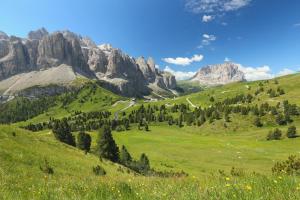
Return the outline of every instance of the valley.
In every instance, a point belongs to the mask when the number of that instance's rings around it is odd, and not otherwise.
[[[118,96],[102,88],[96,82],[88,82],[76,92],[67,92],[48,100],[50,104],[24,121],[12,118],[6,120],[15,120],[11,125],[0,125],[0,166],[1,184],[0,197],[6,199],[67,199],[72,198],[91,199],[217,199],[220,195],[224,199],[257,199],[262,195],[269,199],[296,199],[300,196],[298,176],[272,173],[275,163],[285,160],[291,155],[299,156],[300,138],[288,138],[286,134],[289,127],[293,126],[300,130],[300,116],[292,111],[289,122],[279,125],[277,118],[284,109],[294,109],[293,105],[299,105],[299,86],[300,77],[299,73],[266,81],[244,82],[233,83],[222,86],[207,88],[200,92],[174,98],[167,97],[151,102],[144,99],[135,99]],[[144,175],[120,163],[115,163],[105,159],[99,159],[97,147],[99,134],[97,123],[105,123],[108,119],[112,130],[112,135],[118,147],[126,146],[133,159],[137,159],[144,152],[149,159],[151,168],[157,171],[152,175]],[[48,123],[56,119],[62,120],[67,118],[74,136],[83,131],[91,135],[91,149],[88,154],[77,148],[56,140]],[[1,106],[2,116],[23,110],[21,101],[17,98]],[[266,140],[268,133],[278,127],[282,132],[280,140]],[[53,175],[45,173],[38,168],[44,165],[45,158],[54,171]],[[103,167],[107,173],[103,176],[96,176],[91,169],[97,165]],[[259,128],[254,122],[258,116],[263,126]],[[206,116],[211,108],[213,115]],[[201,121],[202,111],[206,119]],[[226,108],[232,111],[225,115]],[[279,87],[284,90],[280,95]],[[256,105],[259,109],[257,114],[255,110]],[[272,114],[275,107],[277,114]],[[181,176],[182,171],[188,176]],[[199,118],[191,117],[200,114]],[[289,104],[283,104],[286,99]],[[18,182],[20,178],[25,181]],[[274,97],[271,91],[275,91]],[[19,112],[20,117],[24,114]],[[163,174],[154,175],[159,172]],[[265,189],[266,184],[269,189]]]

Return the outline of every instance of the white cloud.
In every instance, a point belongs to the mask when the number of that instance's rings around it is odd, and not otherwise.
[[[186,57],[169,58],[164,58],[162,59],[163,61],[168,63],[171,64],[186,66],[189,65],[194,62],[199,62],[203,60],[204,56],[200,54],[199,55],[195,54],[194,56],[190,58]]]
[[[156,64],[155,67],[155,68],[159,69],[160,67],[160,66]]]
[[[296,72],[290,69],[286,68],[285,68],[279,72],[276,76],[283,76],[291,74],[296,73]]]
[[[222,22],[221,25],[223,26],[227,26],[229,24],[225,22]]]
[[[227,57],[225,57],[224,62],[230,62],[231,60]]]
[[[259,80],[264,80],[273,78],[274,76],[271,72],[271,70],[269,66],[256,67],[245,67],[241,65],[239,67],[242,72],[244,72],[246,80],[250,81]]]
[[[203,15],[202,20],[202,22],[209,22],[213,20],[214,18],[214,16],[210,15]]]
[[[185,5],[187,9],[195,13],[208,13],[223,14],[226,12],[234,11],[244,7],[248,5],[253,0],[186,0],[186,4]]]
[[[202,37],[203,37],[202,42],[200,46],[202,48],[204,46],[206,46],[211,44],[211,42],[215,41],[217,39],[215,35],[203,34]]]
[[[190,78],[194,76],[196,72],[190,72],[176,71],[171,68],[168,66],[167,65],[163,71],[165,71],[171,73],[175,76],[176,80],[185,80]]]
[[[272,73],[272,71],[269,66],[266,65],[261,67],[245,67],[241,65],[239,65],[239,69],[243,72],[244,72],[246,80],[250,81],[261,80],[271,79],[277,77],[295,73],[295,71],[285,68],[281,71],[276,74]]]

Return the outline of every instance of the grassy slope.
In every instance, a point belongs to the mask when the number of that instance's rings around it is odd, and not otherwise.
[[[267,177],[248,174],[241,177],[231,177],[227,171],[225,176],[206,174],[208,175],[198,178],[193,176],[186,178],[165,178],[145,177],[135,176],[131,173],[121,173],[116,170],[118,166],[109,162],[100,162],[95,156],[90,154],[86,155],[81,151],[58,142],[47,131],[38,133],[33,133],[9,126],[0,126],[0,199],[47,199],[51,200],[76,199],[84,199],[88,200],[95,199],[124,199],[128,200],[137,199],[184,199],[188,200],[195,199],[222,199],[226,200],[239,199],[276,199],[297,199],[300,195],[299,186],[299,180],[291,177]],[[39,167],[45,157],[47,158],[54,169],[54,175],[49,175],[40,172]],[[92,174],[91,167],[99,164],[103,166],[108,174],[104,177],[98,177]],[[15,138],[12,134],[12,131],[16,133]],[[146,144],[144,151],[149,148]],[[181,145],[187,145],[188,141]],[[175,137],[174,142],[179,138]]]
[[[227,128],[223,127],[223,121],[217,121],[212,125],[206,124],[200,128],[192,127],[177,128],[165,125],[155,126],[154,124],[150,125],[151,131],[147,133],[137,130],[133,126],[131,131],[120,133],[114,133],[114,137],[119,145],[125,144],[136,159],[143,152],[149,156],[152,165],[157,169],[162,169],[178,171],[183,170],[190,173],[191,177],[186,179],[168,179],[135,177],[130,174],[117,173],[116,167],[106,162],[101,164],[108,172],[108,176],[104,178],[94,176],[91,171],[91,167],[99,163],[98,159],[92,155],[85,155],[78,150],[59,143],[46,131],[39,133],[32,133],[9,126],[0,126],[0,199],[72,199],[76,198],[85,199],[140,199],[141,194],[144,199],[257,199],[263,196],[266,199],[296,199],[300,196],[298,188],[298,179],[285,177],[279,178],[270,176],[270,169],[275,161],[284,159],[291,154],[299,154],[300,138],[269,142],[264,140],[267,133],[273,126],[271,117],[267,116],[264,120],[269,122],[261,129],[252,126],[252,117],[231,116],[232,121]],[[107,109],[114,112],[127,106],[128,102],[122,102],[113,107],[110,105],[121,98],[99,88],[95,94],[89,95],[88,91],[83,90],[79,95],[83,95],[68,106],[67,110],[62,109],[59,105],[48,112],[26,122],[39,122],[48,120],[49,116],[60,117],[67,115],[73,110],[89,111]],[[211,89],[198,93],[180,97],[174,100],[169,99],[151,104],[180,103],[186,103],[187,96],[195,105],[210,106],[209,94],[220,100],[242,93],[254,93],[258,86],[258,81],[249,83],[237,83]],[[293,103],[300,104],[299,96],[300,74],[279,78],[279,86],[285,90],[285,95],[271,99],[264,93],[256,103],[267,101],[272,102],[281,101],[286,99]],[[237,178],[230,177],[231,181],[227,181],[215,174],[219,169],[224,169],[227,173],[232,166],[243,168],[248,172],[256,171],[261,173],[268,174],[268,178],[249,175]],[[46,177],[39,169],[39,165],[44,157],[47,157],[54,168],[55,172],[54,176]],[[113,100],[109,100],[102,104],[104,96],[113,96]],[[268,87],[278,88],[271,80],[268,86],[264,86],[266,91]],[[83,104],[78,101],[88,95],[88,100]],[[296,119],[294,123],[300,130],[300,119]],[[16,138],[11,135],[12,131],[18,132]],[[244,188],[248,185],[252,187],[251,191]],[[251,86],[251,90],[246,89],[246,85]],[[281,128],[286,131],[287,126]],[[96,134],[92,133],[94,140]],[[144,102],[139,101],[138,105]],[[211,171],[215,175],[210,175]]]
[[[127,100],[127,98],[121,97],[95,84],[97,89],[93,92],[89,86],[83,87],[75,98],[74,100],[73,100],[64,107],[63,106],[62,101],[58,100],[55,106],[51,108],[46,112],[25,122],[17,123],[21,125],[32,123],[37,123],[41,122],[48,121],[50,117],[55,118],[60,118],[68,116],[75,111],[89,112],[92,111],[101,111],[105,110],[114,109],[118,110],[123,108],[124,103],[117,104],[116,106],[113,106],[114,103],[121,100]]]

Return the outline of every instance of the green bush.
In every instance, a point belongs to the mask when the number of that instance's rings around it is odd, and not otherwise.
[[[40,170],[45,173],[48,174],[53,174],[54,172],[53,168],[51,167],[47,159],[45,158],[43,163],[44,164],[40,165]]]
[[[286,161],[276,162],[272,169],[272,172],[275,174],[285,173],[289,175],[300,175],[300,158],[298,158],[294,155],[291,156],[290,155]]]
[[[296,127],[294,126],[290,126],[287,131],[287,134],[286,134],[288,138],[293,138],[297,137],[296,133],[297,135]]]
[[[106,175],[106,172],[103,167],[102,167],[98,165],[94,167],[93,168],[93,173],[98,176],[102,176]]]
[[[280,129],[276,128],[273,132],[272,129],[267,136],[267,140],[280,140],[282,136],[282,131]]]

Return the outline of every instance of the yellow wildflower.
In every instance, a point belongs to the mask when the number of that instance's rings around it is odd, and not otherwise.
[[[246,184],[245,189],[251,191],[252,189],[253,188],[249,185],[247,185]]]
[[[226,177],[225,180],[228,181],[231,179],[228,177]]]
[[[231,185],[227,183],[225,186],[228,187],[232,186]]]
[[[278,182],[277,180],[273,180],[273,181],[276,185]]]

